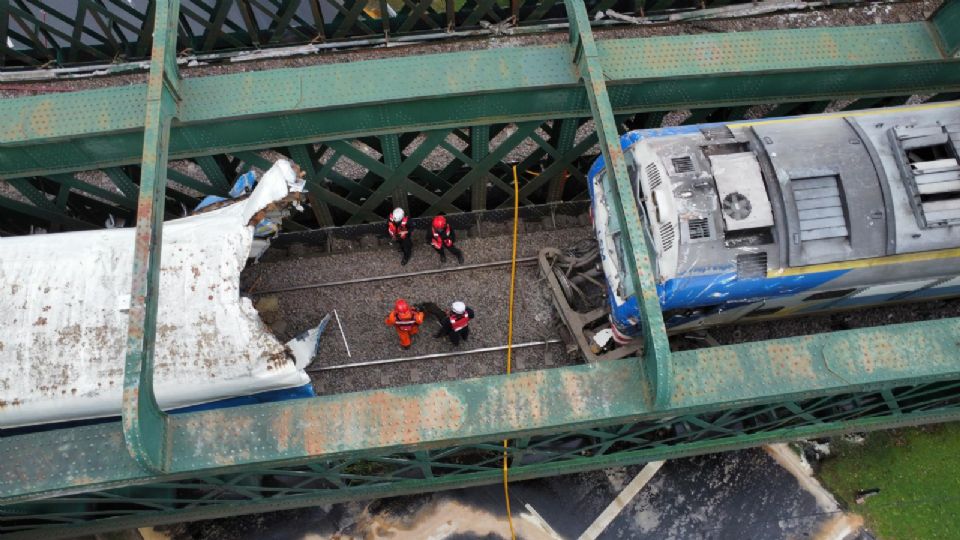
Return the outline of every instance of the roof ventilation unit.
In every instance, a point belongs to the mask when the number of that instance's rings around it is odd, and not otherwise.
[[[911,127],[897,126],[891,129],[891,136],[897,149],[896,153],[905,185],[912,195],[911,202],[920,225],[926,228],[947,226],[960,224],[960,162],[957,157],[960,144],[960,125],[936,126]]]
[[[843,201],[841,194],[839,176],[821,176],[819,177],[797,178],[791,179],[791,183],[798,213],[801,242],[831,238],[844,238],[849,236]]]
[[[722,207],[726,231],[736,231],[769,227],[773,227],[773,217],[770,203],[756,156],[749,152],[727,154],[709,156],[719,198]]]

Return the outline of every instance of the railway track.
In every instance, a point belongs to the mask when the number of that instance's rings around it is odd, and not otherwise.
[[[416,246],[413,260],[406,266],[399,266],[399,254],[383,244],[373,249],[312,256],[296,249],[249,268],[244,277],[248,291],[264,320],[282,341],[317,323],[324,315],[336,309],[341,324],[329,324],[318,355],[308,369],[318,394],[333,394],[501,374],[505,365],[510,236],[502,233],[484,237],[463,238],[460,243],[468,257],[465,265],[442,264],[427,246]],[[514,363],[518,371],[548,368],[579,363],[581,358],[563,343],[547,288],[535,264],[537,251],[546,246],[563,247],[591,238],[590,227],[577,226],[533,231],[520,235]],[[733,325],[712,329],[707,333],[691,332],[670,337],[673,350],[680,350],[927,319],[960,316],[960,300],[898,305],[819,316]],[[428,319],[410,350],[401,350],[395,333],[382,322],[398,296],[415,303],[432,302],[444,307],[457,298],[475,309],[478,317],[472,324],[471,340],[457,348],[444,340],[433,338],[439,323]]]
[[[413,258],[407,266],[399,265],[399,254],[384,244],[366,250],[320,255],[310,250],[293,249],[247,269],[243,280],[247,291],[264,320],[281,340],[289,338],[336,310],[339,320],[328,325],[317,357],[308,369],[318,394],[331,394],[501,374],[505,368],[511,236],[505,234],[489,234],[483,237],[461,238],[458,243],[468,257],[464,265],[457,265],[451,256],[444,265],[427,245],[415,245]],[[557,367],[578,362],[580,357],[563,345],[548,292],[536,265],[536,254],[542,247],[566,245],[591,238],[589,226],[532,228],[518,237],[517,295],[514,317],[514,367],[519,371]],[[457,347],[434,336],[440,324],[429,315],[410,350],[402,350],[394,330],[383,323],[395,300],[401,296],[412,303],[432,302],[443,308],[454,300],[463,300],[478,314],[471,324],[470,340]]]

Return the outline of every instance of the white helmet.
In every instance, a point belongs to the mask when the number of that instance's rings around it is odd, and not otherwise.
[[[460,315],[464,314],[466,310],[466,307],[464,303],[460,301],[456,301],[452,303],[451,308],[454,313]]]
[[[392,211],[391,215],[391,219],[395,222],[399,222],[404,218],[405,214],[403,208],[397,207]]]

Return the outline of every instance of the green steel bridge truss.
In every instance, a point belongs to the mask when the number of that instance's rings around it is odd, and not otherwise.
[[[178,54],[209,55],[282,46],[321,43],[343,46],[388,41],[393,38],[452,35],[481,29],[485,25],[509,24],[526,27],[566,21],[564,2],[557,0],[184,0],[178,12],[175,47]],[[105,65],[148,59],[151,53],[154,0],[134,5],[126,0],[77,0],[72,9],[60,8],[42,0],[8,0],[0,3],[0,69],[33,69],[39,67],[62,67],[94,64]],[[680,11],[715,8],[749,2],[745,0],[586,0],[586,7],[592,20],[600,11],[613,10],[623,14],[652,16]]]
[[[899,103],[914,94],[935,94],[947,99],[960,90],[960,1],[950,0],[927,22],[874,26],[594,41],[585,4],[568,0],[569,43],[442,54],[182,79],[175,64],[178,1],[157,2],[150,74],[146,84],[0,101],[0,173],[28,202],[6,198],[5,207],[61,224],[66,229],[98,226],[75,207],[95,211],[90,201],[72,206],[79,171],[101,168],[123,194],[123,203],[86,191],[109,209],[126,206],[138,224],[122,420],[96,425],[6,437],[0,443],[0,534],[55,537],[141,525],[497,482],[505,438],[512,478],[519,479],[755,445],[770,441],[960,418],[960,319],[948,319],[671,353],[666,342],[645,244],[618,143],[617,126],[657,125],[666,110],[692,109],[691,121],[737,118],[754,103],[780,103],[770,115],[819,111],[832,99],[859,98],[852,107]],[[542,173],[526,177],[521,197],[531,202],[578,196],[583,153],[598,143],[616,183],[614,205],[620,230],[630,239],[627,257],[646,323],[644,356],[607,363],[168,416],[156,408],[151,384],[160,234],[171,182],[187,182],[168,170],[168,159],[192,159],[208,178],[190,189],[219,194],[239,167],[258,165],[258,151],[274,147],[310,171],[321,223],[372,220],[385,202],[410,192],[424,211],[495,207],[512,202],[500,189],[509,153],[525,140],[533,141],[529,165]],[[441,146],[455,158],[449,174],[422,167],[424,156],[402,150],[419,136],[425,153]],[[336,178],[329,153],[359,161],[369,171],[363,179]],[[44,192],[48,181],[62,186],[55,201]],[[577,138],[577,129],[592,120],[594,135]],[[378,151],[380,160],[355,150],[361,142]],[[503,130],[499,146],[488,144]]]

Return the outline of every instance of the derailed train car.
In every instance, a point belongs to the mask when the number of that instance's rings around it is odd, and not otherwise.
[[[315,353],[323,324],[283,345],[262,322],[249,299],[239,296],[239,272],[266,242],[257,233],[280,220],[290,205],[297,205],[303,185],[293,164],[282,159],[246,190],[233,195],[236,199],[217,201],[201,213],[164,224],[155,356],[155,392],[161,408],[174,412],[312,396],[314,392],[304,369]],[[119,417],[121,409],[135,231],[128,228],[4,238],[0,247],[0,435]]]
[[[677,332],[746,320],[757,320],[960,295],[960,103],[952,103],[742,122],[705,124],[634,131],[621,137],[634,198],[642,217],[655,268],[655,281],[667,331]],[[623,248],[611,195],[614,186],[607,180],[602,157],[595,162],[588,176],[594,222],[609,305],[609,332],[617,343],[626,344],[640,333],[637,299],[624,275]]]

